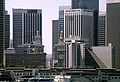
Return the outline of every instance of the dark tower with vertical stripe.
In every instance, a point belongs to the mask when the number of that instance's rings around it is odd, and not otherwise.
[[[13,9],[13,47],[17,47],[16,46],[21,44],[32,43],[33,40],[35,35],[38,35],[36,34],[38,30],[40,36],[42,37],[42,11],[41,9],[37,10],[39,9]]]
[[[0,67],[4,66],[3,65],[3,59],[4,45],[4,34],[5,20],[5,13],[4,15],[5,9],[5,0],[0,0]]]
[[[8,47],[9,49],[10,36],[10,14],[9,16],[8,11],[5,11],[5,51]]]

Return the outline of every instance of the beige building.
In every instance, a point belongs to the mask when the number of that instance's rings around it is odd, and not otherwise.
[[[103,63],[106,67],[107,68],[112,69],[110,68],[115,68],[116,58],[116,54],[115,54],[113,46],[110,44],[107,46],[93,46],[92,49],[95,54]]]

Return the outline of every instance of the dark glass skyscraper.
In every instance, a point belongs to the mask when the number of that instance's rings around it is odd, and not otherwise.
[[[71,6],[60,6],[59,9],[59,24],[58,28],[59,26],[58,31],[58,40],[60,36],[59,36],[62,30],[64,33],[64,10],[69,9],[71,9]]]
[[[39,9],[13,9],[13,47],[16,47],[18,45],[28,43],[32,43],[34,36],[37,35],[37,30],[39,33],[39,34],[41,37],[42,39],[42,11],[41,9],[37,10]]]
[[[5,0],[0,0],[0,67],[3,66],[3,58],[4,44],[4,34],[5,20],[5,13],[4,15],[5,9]]]
[[[72,0],[72,8],[75,9],[79,9],[79,8],[83,9],[87,9],[94,10],[94,36],[93,34],[94,38],[94,44],[92,45],[96,45],[94,46],[98,45],[98,19],[99,5],[99,0]]]
[[[116,63],[116,68],[120,69],[120,1],[116,2],[117,1],[112,1],[111,3],[107,3],[107,30],[106,28],[107,34],[106,32],[107,36],[106,34],[107,38],[106,39],[106,44],[111,43],[112,43],[112,44],[115,49],[116,55],[116,60],[117,58]]]
[[[97,10],[98,12],[99,8],[99,0],[72,0],[72,9],[79,9],[77,8],[88,9]]]
[[[54,49],[56,43],[57,45],[58,41],[58,31],[59,25],[58,27],[59,23],[59,20],[52,20],[52,59],[55,59],[55,50]],[[53,62],[52,63],[53,65]]]
[[[6,10],[5,12],[5,49],[9,48],[10,36],[10,16]]]

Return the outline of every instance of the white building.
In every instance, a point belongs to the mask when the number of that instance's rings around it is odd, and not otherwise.
[[[85,45],[87,44],[88,40],[89,39],[82,39],[78,37],[72,36],[70,38],[66,38],[65,40],[66,46],[66,67],[71,68],[75,68],[84,67],[84,63],[85,49]]]
[[[89,39],[90,46],[91,45],[93,45],[93,11],[92,10],[84,9],[68,9],[64,11],[64,38],[69,38],[69,36],[76,36],[84,39],[85,38]]]

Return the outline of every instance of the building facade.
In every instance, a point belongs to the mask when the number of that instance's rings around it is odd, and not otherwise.
[[[98,26],[98,45],[101,46],[105,46],[105,37],[106,33],[105,35],[106,31],[106,13],[104,12],[100,12],[102,13],[99,13]]]
[[[99,0],[89,0],[91,1],[85,0],[72,0],[72,9],[80,9],[78,8],[86,9],[90,9],[95,10],[93,9],[99,10]]]
[[[59,42],[58,31],[59,25],[58,27],[59,21],[60,20],[53,20],[52,23],[52,60],[56,59],[53,57],[55,57],[55,53],[54,48],[56,43],[57,44]],[[53,67],[53,62],[51,63],[52,65]]]
[[[53,61],[52,59],[53,63],[53,67],[65,67],[65,61],[66,51],[65,44],[63,36],[63,31],[61,31],[60,36],[59,42],[56,44],[55,43],[54,50],[54,54],[56,55],[53,55]]]
[[[67,9],[69,10],[65,10],[64,13],[65,13],[64,16],[64,38],[70,38],[68,37],[73,36],[80,37],[82,39],[89,39],[90,46],[94,45],[93,44],[93,11],[92,10],[82,9]]]
[[[93,10],[83,9],[68,9],[64,11],[64,40],[66,44],[66,67],[72,68],[77,67],[75,68],[79,67],[77,68],[86,67],[84,66],[85,64],[83,56],[85,56],[85,46],[90,47],[93,45],[93,20],[94,22],[93,15]]]
[[[107,3],[107,27],[106,32],[107,30],[106,37],[107,35],[106,40],[106,44],[111,43],[112,43],[113,47],[115,47],[117,61],[116,66],[118,68],[120,68],[120,36],[119,38],[120,34],[120,27],[119,29],[120,25],[119,22],[120,24],[120,18],[119,20],[120,16],[120,8],[119,10],[120,5],[120,1],[118,2],[114,2],[114,1],[110,3]]]
[[[94,45],[97,46],[98,44],[98,19],[99,5],[99,0],[72,0],[72,9],[87,9],[94,10],[94,30],[93,28],[94,34]]]
[[[5,66],[8,67],[21,67],[34,68],[38,67],[41,68],[45,68],[46,66],[46,53],[44,51],[44,46],[42,44],[42,40],[40,36],[39,37],[38,32],[34,39],[32,43],[33,44],[27,44],[19,45],[16,47],[14,48],[16,49],[10,48],[8,48],[5,52],[5,61],[4,59],[5,63]]]
[[[6,10],[5,15],[5,49],[9,48],[10,40],[10,16]]]
[[[61,37],[59,36],[61,31],[65,32],[64,31],[64,10],[69,9],[71,9],[71,6],[60,6],[59,9],[59,24],[58,33],[58,37]]]
[[[85,45],[88,44],[89,44],[88,41],[88,39],[81,39],[80,37],[72,36],[73,37],[66,38],[64,39],[66,46],[66,57],[65,55],[66,61],[65,59],[66,67],[69,68],[84,68],[85,66],[85,60],[84,62],[85,56]]]
[[[5,0],[0,0],[0,67],[4,66],[3,65],[3,58],[4,44],[5,44],[4,41],[4,35],[5,31],[4,33],[5,29],[4,31],[5,27]]]
[[[42,38],[42,10],[40,9],[13,9],[13,44],[14,42],[13,47],[17,47],[15,46],[28,43],[31,43],[33,39],[36,34],[36,33],[38,30],[40,35]]]
[[[57,20],[53,20],[52,23],[52,55],[54,62],[51,63],[57,62],[56,61],[58,58],[56,60],[55,56],[57,55],[56,51],[57,52],[56,48],[58,43],[59,44],[62,44],[60,43],[62,42],[59,43],[60,39],[60,33],[63,32],[64,34],[64,11],[65,9],[69,9],[72,7],[68,6],[60,6],[59,9],[59,19]],[[61,46],[63,45],[58,45]],[[64,43],[63,41],[62,43]],[[53,66],[54,66],[54,65],[53,64]],[[63,65],[62,64],[62,66],[63,66]]]
[[[108,69],[115,68],[116,60],[116,54],[114,50],[114,47],[110,44],[107,46],[93,46],[92,49],[93,51],[96,55],[105,65]]]

